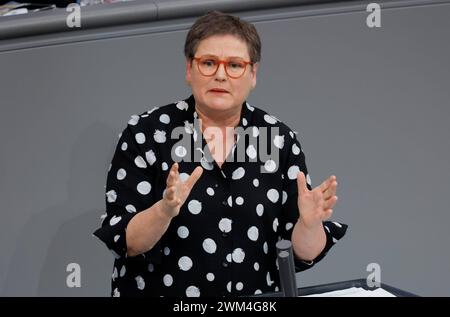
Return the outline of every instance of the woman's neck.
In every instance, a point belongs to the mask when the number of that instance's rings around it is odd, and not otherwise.
[[[196,110],[198,117],[201,121],[202,130],[210,127],[214,127],[219,128],[222,130],[226,129],[228,127],[235,128],[239,124],[241,113],[241,107],[235,110],[233,109],[229,111],[218,112],[210,113],[201,109],[196,105]]]

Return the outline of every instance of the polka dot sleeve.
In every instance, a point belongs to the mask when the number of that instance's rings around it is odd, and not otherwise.
[[[298,191],[296,178],[299,171],[302,171],[306,176],[308,190],[312,189],[310,176],[309,176],[305,161],[305,156],[302,148],[294,133],[290,130],[289,135],[284,138],[291,141],[287,144],[289,149],[285,164],[286,169],[283,173],[284,177],[282,194],[284,198],[283,200],[282,215],[280,221],[281,233],[280,238],[288,240],[291,240],[293,228],[299,217],[299,211],[297,201],[298,195]],[[326,235],[326,244],[322,252],[312,261],[308,262],[295,258],[295,264],[297,272],[305,270],[310,268],[320,261],[327,253],[336,242],[344,236],[347,229],[347,225],[336,222],[325,221],[323,224]]]
[[[114,255],[118,259],[126,256],[127,247],[125,230],[130,220],[139,212],[151,207],[157,200],[153,190],[156,171],[154,164],[155,153],[148,146],[150,140],[145,140],[145,135],[140,132],[139,125],[133,125],[129,124],[121,134],[107,175],[106,194],[105,200],[106,206],[106,216],[103,220],[101,227],[93,233],[103,242],[104,242]],[[144,255],[159,256],[158,250],[160,243],[157,243],[154,248]]]

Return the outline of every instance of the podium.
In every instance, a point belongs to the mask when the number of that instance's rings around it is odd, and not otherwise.
[[[297,297],[418,297],[416,295],[391,286],[386,284],[380,283],[380,287],[369,287],[366,279],[358,279],[301,288],[298,288],[296,282],[294,258],[292,244],[289,240],[281,240],[276,243],[277,255],[281,288],[281,292],[266,293],[261,295],[265,297],[288,297],[292,298]]]
[[[346,292],[342,290],[348,290],[354,288],[370,291],[383,290],[397,297],[418,297],[418,295],[408,292],[384,283],[381,283],[380,287],[369,288],[366,279],[355,279],[351,280],[313,286],[298,288],[298,296],[301,297],[305,296],[338,297],[353,297],[352,294],[356,297],[379,297],[381,293],[375,292],[368,292],[364,293],[358,292]],[[284,293],[280,291],[280,292],[267,293],[259,295],[261,297],[284,297]],[[339,293],[340,290],[344,292]]]

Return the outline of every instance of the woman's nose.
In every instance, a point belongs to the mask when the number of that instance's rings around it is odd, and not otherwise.
[[[222,62],[219,66],[215,75],[216,79],[222,80],[226,80],[227,79],[227,75],[225,70],[225,66]]]

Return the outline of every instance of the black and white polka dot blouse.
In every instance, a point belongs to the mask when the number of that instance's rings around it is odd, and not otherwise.
[[[297,186],[296,177],[299,170],[307,175],[308,186],[311,190],[311,181],[307,171],[304,154],[295,133],[275,117],[245,102],[242,106],[241,118],[237,129],[237,141],[221,168],[214,161],[197,123],[194,97],[190,95],[188,99],[152,109],[138,116],[133,115],[121,135],[108,174],[106,188],[106,213],[101,226],[94,234],[111,250],[115,257],[112,275],[111,296],[238,296],[259,294],[279,290],[279,278],[276,261],[276,242],[280,239],[290,239],[293,227],[299,215],[297,203]],[[140,211],[147,209],[162,198],[169,170],[175,160],[179,162],[180,179],[185,180],[198,165],[204,166],[203,173],[176,217],[171,222],[167,231],[153,248],[144,254],[127,258],[126,249],[125,230],[130,219]],[[327,236],[326,246],[319,256],[309,263],[296,259],[296,271],[306,270],[322,259],[332,246],[346,233],[347,225],[336,222],[325,221],[323,225]]]

